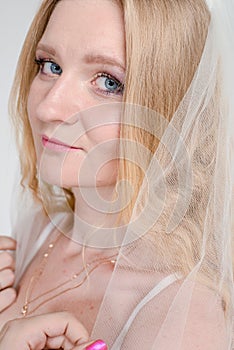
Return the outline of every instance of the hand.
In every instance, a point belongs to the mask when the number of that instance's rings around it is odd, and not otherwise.
[[[16,292],[14,288],[12,288],[14,282],[15,276],[14,274],[15,262],[12,255],[8,250],[16,250],[16,241],[9,237],[4,236],[0,236],[0,312],[4,310],[14,302],[16,298]]]
[[[54,349],[59,349],[70,350],[74,349],[78,350],[85,349],[88,344],[88,333],[82,324],[71,314],[67,312],[56,312],[58,313],[53,313],[18,319],[7,322],[0,333],[0,350],[12,349],[29,350]]]

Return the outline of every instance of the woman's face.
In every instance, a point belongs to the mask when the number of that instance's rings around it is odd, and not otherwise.
[[[121,9],[114,1],[106,0],[63,0],[58,2],[45,31],[37,47],[35,64],[39,64],[39,70],[31,86],[28,101],[28,114],[33,134],[37,157],[39,173],[43,180],[49,183],[65,187],[86,186],[105,186],[114,184],[116,180],[120,108],[122,97],[124,84],[125,50],[124,27]]]

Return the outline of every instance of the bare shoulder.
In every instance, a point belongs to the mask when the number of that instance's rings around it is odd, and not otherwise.
[[[164,320],[161,325],[155,344],[155,349],[162,348],[184,350],[216,350],[225,349],[227,339],[226,318],[222,298],[215,290],[197,282],[189,281],[182,281],[173,285],[161,295],[160,308],[164,309]]]

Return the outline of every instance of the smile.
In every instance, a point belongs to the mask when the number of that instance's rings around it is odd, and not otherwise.
[[[60,152],[75,151],[83,150],[82,148],[71,146],[64,143],[59,140],[52,138],[48,138],[47,136],[43,135],[42,138],[42,143],[45,148]]]

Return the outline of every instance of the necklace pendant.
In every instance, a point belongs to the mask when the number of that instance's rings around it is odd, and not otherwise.
[[[26,304],[22,307],[21,312],[23,315],[24,316],[26,316],[28,309],[28,305]]]

